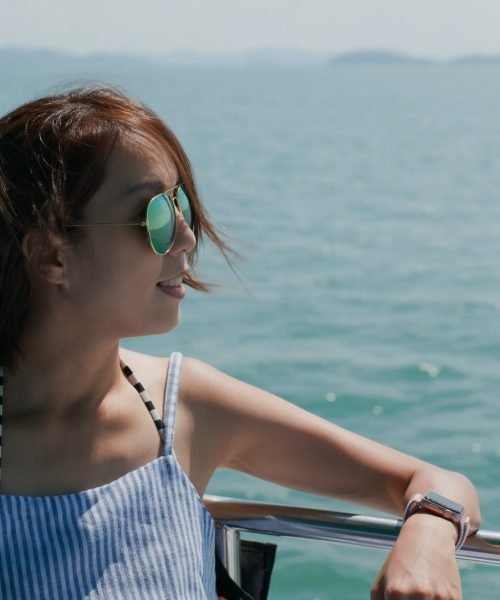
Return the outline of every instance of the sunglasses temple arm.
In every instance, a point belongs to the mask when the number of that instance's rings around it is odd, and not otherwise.
[[[90,227],[111,226],[138,226],[145,227],[147,226],[146,222],[134,223],[111,223],[103,222],[101,223],[78,224],[67,225],[68,228],[86,228]]]

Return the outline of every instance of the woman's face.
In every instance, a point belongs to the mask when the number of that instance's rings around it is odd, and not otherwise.
[[[76,314],[101,334],[117,337],[129,337],[164,332],[173,328],[178,322],[180,314],[179,306],[185,290],[178,284],[187,271],[187,256],[195,247],[195,235],[178,213],[174,245],[166,256],[160,256],[154,253],[150,245],[145,227],[85,227],[85,240],[70,249],[65,288],[65,300],[77,309]],[[148,202],[156,194],[174,188],[178,181],[178,175],[172,162],[161,147],[151,142],[145,149],[143,143],[115,149],[109,160],[107,176],[101,187],[85,208],[83,222],[89,224],[102,222],[119,223],[135,223],[143,221]],[[165,282],[169,282],[175,286],[165,287]]]

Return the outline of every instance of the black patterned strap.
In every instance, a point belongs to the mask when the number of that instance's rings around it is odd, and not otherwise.
[[[165,425],[156,409],[156,408],[148,393],[144,387],[137,379],[131,369],[124,363],[120,359],[120,364],[122,371],[127,379],[139,394],[150,414],[153,420],[163,442],[165,445],[166,432]]]

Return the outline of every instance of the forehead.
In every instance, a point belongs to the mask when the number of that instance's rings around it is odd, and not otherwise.
[[[95,196],[89,201],[85,211],[89,218],[96,215],[117,214],[117,211],[125,213],[133,203],[145,195],[150,195],[171,189],[177,184],[179,175],[173,162],[164,147],[157,142],[132,139],[115,147],[108,160],[105,179]]]
[[[159,143],[141,140],[139,144],[131,140],[127,144],[122,144],[114,149],[109,159],[107,167],[107,174],[102,186],[111,186],[120,193],[124,193],[132,187],[152,181],[158,181],[170,188],[177,183],[178,175],[177,170],[172,160],[164,148]]]

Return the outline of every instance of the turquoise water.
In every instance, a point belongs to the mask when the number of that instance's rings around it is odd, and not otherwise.
[[[183,305],[183,325],[169,335],[126,341],[131,348],[162,355],[174,349],[203,359],[232,374],[285,397],[341,425],[442,466],[464,472],[475,482],[481,495],[485,528],[500,530],[499,439],[498,430],[500,375],[500,76],[496,68],[270,68],[149,70],[113,72],[13,72],[2,66],[1,112],[62,82],[90,78],[115,82],[153,106],[177,132],[191,157],[208,210],[244,258],[236,264],[247,291],[238,282],[220,257],[208,247],[201,258],[206,278],[221,285],[210,297],[190,292]],[[272,600],[364,599],[385,555],[380,552],[281,539],[271,594]],[[232,472],[221,472],[211,482],[209,493],[346,510],[349,505],[288,490]],[[462,564],[465,599],[498,599],[500,570]]]

